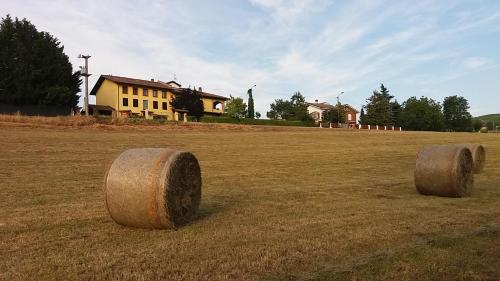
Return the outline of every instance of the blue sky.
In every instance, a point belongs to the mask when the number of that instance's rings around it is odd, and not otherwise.
[[[300,91],[309,101],[318,100],[334,103],[337,94],[343,90],[342,101],[359,108],[375,88],[383,82],[400,102],[411,96],[427,96],[440,101],[446,96],[458,94],[466,97],[470,102],[472,115],[500,113],[500,1],[478,0],[456,1],[391,1],[373,0],[351,1],[296,0],[200,1],[122,1],[116,0],[102,1],[22,1],[0,0],[0,14],[28,18],[41,30],[47,31],[60,39],[75,68],[81,63],[77,57],[81,52],[90,54],[91,87],[101,73],[147,79],[172,80],[175,74],[178,82],[185,86],[196,86],[212,93],[245,97],[247,89],[256,83],[254,94],[256,109],[264,115],[273,99],[289,98],[293,92]]]

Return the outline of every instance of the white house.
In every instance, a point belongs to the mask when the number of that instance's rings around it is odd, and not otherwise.
[[[319,122],[323,121],[322,116],[325,111],[330,110],[335,108],[335,106],[325,102],[319,102],[316,99],[314,103],[308,103],[308,109],[307,107],[308,112],[314,120],[315,122]],[[357,113],[359,113],[355,108],[347,104],[343,104],[344,112],[346,120],[345,121],[348,126],[355,126],[357,119]]]
[[[334,108],[334,106],[324,102],[318,104],[318,100],[315,100],[315,103],[308,103],[308,107],[307,110],[309,115],[313,118],[315,122],[322,122],[323,112]]]

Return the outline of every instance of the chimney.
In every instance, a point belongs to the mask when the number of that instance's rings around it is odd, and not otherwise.
[[[150,79],[151,82],[154,82],[155,79]]]
[[[315,103],[318,103],[318,99],[317,100],[316,98]]]
[[[199,87],[199,92],[202,92],[202,87]]]

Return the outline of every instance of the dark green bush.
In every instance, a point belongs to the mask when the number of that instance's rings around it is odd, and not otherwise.
[[[228,117],[223,117],[205,116],[201,118],[201,122],[208,123],[225,123],[236,124],[255,125],[259,125],[282,126],[293,126],[310,127],[314,126],[314,122],[296,121],[277,120],[259,119],[246,119],[248,118],[239,119]]]

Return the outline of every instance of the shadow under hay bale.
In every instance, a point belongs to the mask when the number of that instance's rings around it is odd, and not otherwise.
[[[110,215],[115,222],[127,226],[162,229],[179,227],[191,221],[197,213],[201,198],[201,173],[199,163],[192,153],[172,149],[150,148],[126,150],[115,159],[105,177],[104,188],[107,208]]]
[[[436,145],[434,146],[427,146],[421,149],[417,156],[415,174],[415,185],[418,192],[424,195],[434,195],[448,197],[461,197],[468,196],[473,186],[473,161],[471,151],[466,146],[454,146]]]

